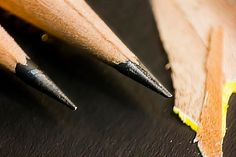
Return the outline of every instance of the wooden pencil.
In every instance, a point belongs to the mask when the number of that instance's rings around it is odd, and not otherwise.
[[[40,70],[35,66],[30,59],[18,45],[10,35],[5,31],[3,27],[0,26],[0,67],[5,70],[9,71],[14,74],[26,83],[46,94],[54,98],[60,102],[64,104],[73,110],[77,110],[75,109],[77,108],[68,98],[51,80]]]
[[[90,54],[110,65],[125,75],[137,81],[147,87],[164,96],[168,97],[172,96],[168,90],[163,86],[139,60],[122,42],[109,28],[89,6],[84,0],[14,0],[0,0],[0,6],[27,21],[53,35],[71,44],[87,49]]]

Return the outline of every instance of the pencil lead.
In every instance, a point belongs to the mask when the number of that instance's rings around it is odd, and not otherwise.
[[[128,76],[134,80],[135,80],[147,87],[160,94],[164,96],[169,98],[173,96],[172,95],[157,79],[149,72],[145,66],[141,64],[139,65],[131,61],[126,61],[128,62],[118,64],[114,66],[118,71]]]
[[[68,107],[73,110],[76,110],[77,108],[71,100],[59,89],[55,83],[54,83],[40,70],[29,60],[28,60],[26,65],[21,64],[19,63],[17,64],[15,69],[16,75],[28,84],[46,94],[54,98],[60,102],[64,104]]]

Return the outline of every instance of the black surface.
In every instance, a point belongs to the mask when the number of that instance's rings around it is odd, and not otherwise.
[[[172,113],[173,99],[166,99],[125,77],[113,69],[100,62],[85,56],[83,51],[73,48],[55,40],[49,43],[45,43],[40,40],[43,33],[18,20],[1,12],[0,22],[10,33],[29,55],[58,85],[79,107],[77,111],[73,112],[46,96],[27,86],[19,80],[0,70],[0,156],[7,156],[12,157],[17,156],[66,156],[70,157],[77,156],[118,156],[122,157],[131,156],[157,156],[164,157],[183,156],[190,157],[200,156],[196,144],[192,144],[195,134],[190,128],[182,124],[178,118]],[[168,61],[161,44],[148,1],[138,0],[104,0],[94,1],[90,0],[89,3],[114,31],[160,80],[165,85],[171,90],[170,71],[166,71],[164,67]],[[235,97],[232,98],[230,105],[228,117],[228,128],[224,144],[224,157],[230,157],[236,154],[236,116]],[[75,52],[80,52],[76,56]]]

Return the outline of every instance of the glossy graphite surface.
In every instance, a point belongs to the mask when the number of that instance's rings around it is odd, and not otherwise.
[[[33,64],[31,60],[28,60],[26,64],[27,65],[25,65],[18,63],[16,66],[15,71],[15,75],[19,77],[21,79],[27,84],[30,85],[40,91],[41,91],[49,96],[53,97],[54,98],[71,109],[74,110],[78,109],[77,108],[69,98],[55,85],[48,76],[43,73],[40,69]]]

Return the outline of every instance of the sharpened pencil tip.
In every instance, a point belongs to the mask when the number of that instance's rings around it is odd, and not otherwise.
[[[28,84],[42,92],[54,98],[60,102],[64,104],[68,107],[73,110],[76,110],[77,108],[75,104],[59,89],[55,83],[54,83],[40,70],[29,60],[27,61],[27,65],[19,64],[19,63],[17,64],[15,69],[16,75]]]
[[[157,79],[149,72],[145,66],[141,64],[139,65],[130,61],[126,61],[128,62],[118,64],[114,66],[118,71],[133,79],[156,92],[160,94],[165,97],[169,98],[173,96],[172,95]]]

